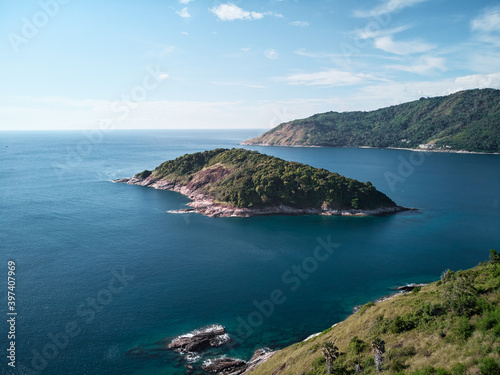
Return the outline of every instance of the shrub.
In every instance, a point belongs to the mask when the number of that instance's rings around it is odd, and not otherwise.
[[[416,326],[415,320],[413,318],[412,314],[406,314],[402,316],[397,316],[394,320],[391,328],[391,332],[397,334],[404,332],[409,331],[415,328]]]
[[[387,353],[387,357],[389,360],[405,358],[411,357],[417,354],[415,347],[411,346],[407,347],[397,348],[391,350]]]
[[[473,285],[470,275],[462,271],[455,273],[448,270],[441,276],[442,286],[442,296],[446,306],[459,316],[471,316],[477,309],[477,292]]]
[[[481,375],[498,375],[500,372],[500,367],[496,361],[492,358],[485,358],[480,361],[478,366],[480,371]]]
[[[493,329],[493,332],[497,337],[500,336],[500,309],[494,307],[494,310],[486,312],[481,319],[477,323],[478,328],[481,332],[486,334],[488,331]]]
[[[490,251],[490,262],[493,264],[500,263],[500,255],[496,250],[492,249]]]
[[[459,363],[455,365],[452,370],[452,375],[465,375],[467,370],[467,367],[464,365],[460,363]]]
[[[458,320],[457,324],[452,328],[452,334],[450,338],[450,342],[451,341],[465,342],[472,334],[474,330],[474,328],[470,323],[469,319],[466,317],[460,317]]]
[[[318,357],[313,361],[312,365],[312,369],[305,374],[307,375],[327,375],[326,362],[325,358],[323,357]]]
[[[145,179],[151,175],[153,171],[145,170],[141,172],[136,175],[136,177],[143,179]]]

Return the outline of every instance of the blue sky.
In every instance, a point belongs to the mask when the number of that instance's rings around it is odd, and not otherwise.
[[[429,0],[349,0],[237,0],[230,2],[206,0],[112,0],[102,1],[50,0],[30,1],[0,0],[0,129],[90,129],[104,126],[129,129],[246,128],[268,129],[285,121],[327,111],[369,110],[430,96],[446,95],[464,89],[492,87],[500,89],[500,5],[499,1]]]

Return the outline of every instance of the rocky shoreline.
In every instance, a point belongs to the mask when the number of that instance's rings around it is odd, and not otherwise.
[[[153,346],[137,347],[127,351],[127,355],[146,358],[160,356],[167,351],[178,352],[180,364],[183,364],[187,374],[194,373],[198,370],[202,370],[206,373],[222,375],[250,375],[254,369],[272,357],[280,351],[267,348],[257,349],[248,361],[238,358],[230,357],[225,354],[231,346],[232,339],[225,327],[219,324],[212,324],[175,337],[158,341]],[[416,288],[420,288],[428,284],[417,284],[413,283],[393,288],[396,292],[377,299],[371,303],[376,304],[391,299],[398,295],[411,292]],[[318,336],[323,332],[318,332],[307,337],[303,343]],[[353,308],[353,314],[358,313],[363,305]],[[335,323],[332,328],[339,324]]]
[[[254,353],[250,360],[246,361],[238,358],[229,357],[225,354],[231,347],[232,340],[225,327],[219,324],[213,324],[208,326],[202,327],[173,338],[160,340],[152,345],[146,345],[128,350],[126,354],[130,356],[146,358],[166,358],[165,355],[168,351],[172,351],[178,354],[179,365],[183,365],[187,373],[201,373],[197,370],[202,370],[206,373],[210,373],[222,375],[239,375],[248,374],[253,371],[256,367],[270,358],[277,352],[267,348],[257,349]]]
[[[255,209],[249,208],[239,208],[214,202],[210,197],[203,193],[198,189],[194,189],[182,184],[161,179],[150,176],[143,179],[135,176],[130,178],[124,178],[113,180],[114,183],[125,183],[131,185],[137,185],[178,192],[186,196],[193,201],[187,204],[192,209],[184,209],[168,211],[171,213],[186,213],[190,212],[199,213],[211,217],[248,217],[262,215],[316,215],[339,216],[361,216],[384,215],[417,209],[398,206],[389,207],[385,207],[369,210],[354,209],[338,210],[327,208],[307,208],[301,209],[282,205]]]
[[[491,155],[500,155],[500,153],[496,152],[483,152],[462,150],[450,149],[429,149],[415,148],[393,147],[390,146],[386,147],[362,146],[329,146],[307,145],[283,144],[257,143],[245,142],[238,143],[243,146],[252,146],[275,147],[292,147],[300,148],[298,147],[313,148],[357,148],[380,149],[386,149],[403,150],[420,152],[437,153],[447,153],[468,154]]]

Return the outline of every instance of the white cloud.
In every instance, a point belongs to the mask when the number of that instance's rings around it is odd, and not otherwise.
[[[455,81],[458,85],[462,85],[467,88],[496,88],[500,87],[500,72],[488,74],[480,75],[480,74],[458,77]]]
[[[330,68],[329,70],[312,73],[302,73],[290,75],[281,79],[292,85],[311,85],[334,86],[342,86],[359,84],[368,80],[375,79],[372,75],[361,73],[353,73]]]
[[[282,14],[270,11],[268,11],[263,14],[267,16],[270,15],[268,16],[273,16],[279,18],[283,18],[284,16]]]
[[[414,64],[406,65],[394,65],[387,67],[390,68],[417,74],[426,75],[431,74],[437,70],[446,71],[447,69],[444,58],[425,55],[416,60]]]
[[[164,80],[168,78],[169,76],[168,74],[164,73],[161,74],[157,77],[161,80]]]
[[[239,7],[231,3],[227,3],[208,9],[217,16],[219,20],[225,21],[242,20],[244,19],[249,20],[256,20],[264,18],[264,13],[246,11]]]
[[[296,20],[298,21],[294,21],[290,23],[290,25],[298,27],[305,27],[309,26],[309,23],[306,21],[302,21]]]
[[[374,39],[374,46],[377,48],[390,53],[401,55],[406,55],[425,52],[435,48],[435,46],[423,42],[417,41],[410,41],[406,42],[398,41],[394,41],[391,36],[383,36]]]
[[[471,29],[475,31],[486,32],[491,32],[500,31],[500,7],[488,9],[480,16],[476,18],[471,21]]]
[[[188,11],[188,9],[189,8],[185,7],[180,11],[176,11],[176,13],[180,16],[184,18],[190,18],[191,16]]]
[[[354,31],[354,37],[360,39],[373,39],[385,36],[390,36],[401,32],[410,29],[411,27],[410,25],[406,25],[391,29],[386,29],[370,30],[367,28]]]
[[[180,0],[178,1],[182,4],[187,4],[191,2],[192,1],[194,0]]]
[[[383,15],[397,12],[405,8],[413,6],[422,2],[426,1],[428,0],[385,0],[384,2],[375,7],[369,11],[355,11],[354,14],[355,17],[375,17]]]
[[[181,34],[185,35],[189,35],[189,33],[184,31],[181,31]]]
[[[407,30],[411,28],[411,26],[407,25],[391,29],[368,30],[359,29],[354,32],[354,37],[362,40],[373,39],[374,45],[376,48],[387,52],[399,55],[406,55],[426,52],[437,47],[435,46],[418,40],[408,41],[395,41],[392,35],[394,35]]]
[[[240,49],[245,52],[251,51],[249,50],[252,48],[249,47],[245,47]]]
[[[279,55],[276,50],[272,49],[269,49],[264,52],[264,54],[265,56],[270,59],[276,59],[280,56]]]
[[[231,101],[212,102],[208,101],[173,101],[167,100],[142,102],[132,111],[126,121],[117,121],[118,113],[112,111],[114,100],[79,100],[57,97],[10,97],[10,105],[3,101],[0,105],[1,129],[8,130],[35,129],[88,129],[97,128],[103,118],[113,121],[111,129],[169,129],[182,128],[186,129],[215,128],[261,128],[274,126],[281,122],[310,116],[314,114],[333,110],[338,111],[371,110],[419,99],[420,97],[448,95],[463,90],[479,88],[493,88],[500,89],[500,70],[494,73],[481,75],[470,75],[440,80],[394,82],[386,81],[369,84],[349,94],[339,93],[335,96],[318,98],[298,98],[285,100]]]
[[[460,91],[479,88],[500,88],[500,72],[490,74],[465,76],[442,80],[399,82],[390,82],[378,85],[365,86],[360,93],[354,95],[349,99],[359,103],[364,103],[365,108],[358,108],[367,110],[381,108],[390,105],[398,104],[418,99],[423,96],[430,97],[448,95]]]

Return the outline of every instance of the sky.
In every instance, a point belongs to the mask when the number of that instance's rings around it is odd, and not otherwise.
[[[427,97],[447,95],[461,90],[477,88],[500,88],[500,2],[487,0],[235,0],[230,2],[207,0],[37,0],[0,0],[0,130],[147,129],[269,129],[283,122],[327,111],[366,111]]]

